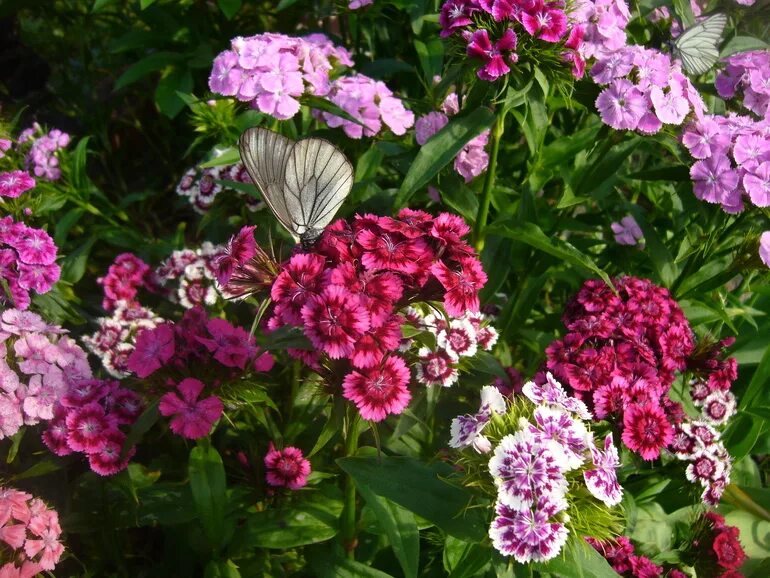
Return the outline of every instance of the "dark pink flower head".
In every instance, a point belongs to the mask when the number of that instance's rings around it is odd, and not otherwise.
[[[230,239],[224,253],[215,257],[213,264],[216,278],[218,283],[222,286],[226,285],[232,276],[234,268],[238,265],[243,265],[257,253],[257,246],[254,237],[254,231],[257,226],[248,226],[242,228],[239,232]]]
[[[117,430],[111,430],[104,435],[104,443],[100,450],[89,454],[89,465],[94,472],[101,476],[108,476],[116,474],[126,468],[128,462],[135,453],[135,447],[131,447],[123,456],[123,448],[126,438],[125,434]]]
[[[306,253],[299,253],[294,255],[276,279],[271,290],[271,297],[276,304],[275,312],[285,323],[293,325],[302,325],[301,310],[311,297],[319,292],[322,275],[326,262],[325,258],[319,255]]]
[[[442,5],[439,20],[442,30],[440,34],[441,37],[448,37],[457,30],[462,28],[472,23],[471,15],[480,9],[475,1],[471,0],[449,0]]]
[[[479,59],[483,62],[483,66],[478,70],[477,74],[482,80],[493,81],[510,72],[509,63],[514,63],[519,59],[514,51],[517,44],[517,38],[515,32],[511,29],[507,29],[499,40],[492,45],[487,29],[480,29],[471,35],[467,48],[467,55]]]
[[[16,198],[26,191],[34,187],[36,185],[34,178],[24,171],[18,170],[0,173],[0,197]]]
[[[173,356],[175,352],[174,330],[171,324],[165,323],[150,329],[144,329],[137,335],[134,349],[128,359],[127,368],[141,378],[145,378],[164,366]]]
[[[388,352],[395,351],[399,346],[401,338],[401,326],[404,321],[400,316],[394,315],[381,324],[377,328],[373,328],[357,341],[351,359],[352,365],[357,368],[370,368],[380,364],[381,360]]]
[[[54,263],[57,253],[57,248],[53,240],[47,232],[43,230],[30,227],[25,227],[10,244],[17,250],[20,260],[24,263],[32,265],[50,265]]]
[[[205,436],[209,433],[214,422],[222,415],[223,405],[219,397],[213,396],[200,400],[198,399],[205,386],[203,382],[193,378],[186,378],[177,385],[178,392],[182,394],[181,398],[175,393],[170,392],[161,397],[159,405],[159,410],[161,414],[167,417],[173,416],[170,423],[171,430],[178,435],[191,439],[197,439]]]
[[[429,213],[419,210],[404,208],[399,211],[397,219],[391,219],[385,222],[381,222],[380,225],[384,230],[392,232],[398,232],[409,238],[416,238],[424,235],[430,229],[433,218]]]
[[[626,408],[624,415],[622,439],[626,446],[646,460],[656,459],[660,454],[660,450],[672,442],[674,431],[667,419],[664,411],[657,405],[653,403],[649,403],[642,405],[632,405]]]
[[[348,357],[353,353],[356,343],[370,327],[370,319],[368,311],[361,303],[360,298],[339,286],[331,285],[326,287],[320,295],[312,297],[302,308],[302,318],[304,322],[304,332],[315,348],[325,351],[333,360]]]
[[[345,219],[340,219],[328,226],[326,228],[314,247],[315,251],[337,263],[352,260],[358,256],[357,247],[353,244],[355,233],[349,223]]]
[[[105,389],[103,381],[98,379],[82,379],[71,383],[69,390],[60,400],[61,405],[68,408],[79,408],[91,402],[101,398]]]
[[[253,336],[240,327],[235,327],[226,320],[218,318],[208,320],[206,326],[209,336],[196,338],[213,354],[215,360],[227,367],[244,369],[246,365],[256,354],[256,348]]]
[[[443,261],[437,261],[430,270],[443,286],[446,291],[444,302],[447,313],[456,317],[462,317],[467,311],[478,312],[479,308],[479,292],[487,281],[487,276],[483,270],[481,263],[475,257],[462,257],[458,259],[460,266],[459,270],[450,269]]]
[[[547,42],[554,43],[558,42],[567,31],[567,17],[563,10],[556,8],[551,4],[546,4],[540,0],[535,5],[532,9],[521,14],[521,22],[523,26],[529,34]]]
[[[433,220],[429,235],[436,239],[447,255],[453,258],[458,258],[462,256],[471,256],[474,254],[473,250],[462,238],[470,232],[470,228],[460,216],[445,212],[440,214]]]
[[[105,414],[103,407],[98,402],[92,402],[78,409],[69,412],[66,418],[67,431],[67,442],[71,449],[87,453],[91,453],[101,450],[106,441],[105,434],[109,431],[114,430],[116,425],[113,417]]]
[[[360,261],[367,270],[388,270],[408,274],[418,273],[420,268],[418,263],[429,249],[424,239],[420,238],[411,239],[399,233],[382,232],[376,233],[370,229],[364,229],[356,236],[357,243],[365,250]]]
[[[346,376],[343,382],[343,396],[354,403],[360,412],[362,418],[373,421],[381,421],[391,414],[400,414],[410,401],[411,395],[407,387],[410,379],[410,373],[403,359],[397,356],[389,356],[382,362],[380,366],[372,369],[352,372]]]
[[[311,464],[303,455],[302,451],[295,447],[287,447],[282,450],[276,450],[271,443],[267,454],[264,459],[266,470],[266,480],[269,485],[277,487],[285,487],[292,490],[296,490],[306,485],[308,477],[311,471]]]

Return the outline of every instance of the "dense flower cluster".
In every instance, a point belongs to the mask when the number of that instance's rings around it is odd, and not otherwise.
[[[717,77],[715,82],[718,93],[723,99],[731,99],[742,96],[742,105],[755,114],[766,119],[770,116],[770,50],[737,53],[725,59],[726,66]]]
[[[476,75],[483,80],[494,81],[508,74],[519,59],[520,53],[553,51],[556,61],[571,64],[573,77],[582,78],[586,64],[580,51],[584,33],[584,26],[576,24],[562,3],[537,0],[522,2],[507,0],[446,0],[442,6],[439,19],[442,28],[441,37],[453,36],[463,43],[467,55],[481,63]]]
[[[605,87],[596,99],[596,106],[603,122],[617,130],[636,130],[645,134],[656,134],[665,124],[680,125],[692,111],[700,117],[706,107],[697,90],[683,73],[679,61],[672,61],[669,54],[635,45],[625,47],[598,58],[590,73],[596,83]]]
[[[572,14],[573,21],[582,23],[583,29],[583,38],[578,48],[580,55],[585,59],[606,57],[625,46],[627,42],[625,28],[631,18],[631,14],[625,0],[579,0],[574,7]]]
[[[34,178],[30,176],[27,172],[20,170],[14,170],[0,173],[0,197],[12,198],[16,198],[25,192],[35,187],[36,183]]]
[[[27,493],[8,487],[0,487],[0,549],[3,553],[0,575],[4,578],[30,578],[44,571],[53,571],[65,549],[60,541],[61,531],[58,514],[54,509],[48,507],[42,500]]]
[[[61,169],[59,165],[58,153],[69,145],[71,136],[57,129],[52,129],[47,134],[37,122],[30,127],[21,132],[17,141],[20,145],[31,143],[25,159],[26,168],[36,177],[50,181],[57,181],[61,176]]]
[[[12,305],[19,309],[27,309],[30,304],[30,291],[40,294],[47,293],[60,277],[60,268],[55,262],[57,255],[57,248],[53,240],[46,231],[28,226],[21,222],[16,222],[10,215],[0,219],[0,277],[7,283],[10,295],[0,288],[0,305]]]
[[[213,92],[226,96],[232,96],[243,102],[248,102],[261,112],[282,120],[290,118],[300,110],[299,97],[305,94],[325,97],[331,89],[330,72],[341,65],[352,66],[353,62],[348,52],[343,48],[335,46],[324,34],[313,34],[303,37],[294,37],[272,33],[265,33],[249,37],[238,37],[232,40],[230,49],[222,52],[215,58],[208,85]]]
[[[466,183],[472,180],[486,170],[489,162],[489,157],[485,149],[491,131],[486,130],[467,143],[454,159],[454,170],[463,177]],[[442,104],[441,111],[431,112],[418,118],[415,124],[415,135],[417,143],[422,146],[435,134],[449,122],[449,117],[459,112],[458,96],[453,92],[448,95]]]
[[[339,220],[327,228],[312,250],[295,254],[284,265],[269,289],[274,306],[267,326],[271,331],[287,325],[301,328],[309,341],[309,349],[288,351],[316,370],[321,372],[328,360],[347,360],[350,367],[341,383],[344,397],[354,402],[365,419],[380,421],[388,415],[401,413],[411,398],[408,386],[411,376],[406,359],[398,352],[408,353],[411,347],[402,343],[402,326],[408,324],[421,331],[434,330],[438,333],[436,349],[420,348],[418,376],[424,383],[450,385],[456,377],[455,362],[477,349],[479,342],[493,343],[493,332],[485,329],[483,317],[478,316],[480,291],[487,279],[474,250],[462,239],[471,230],[460,217],[444,213],[435,218],[426,212],[404,209],[395,218],[359,215],[350,222]],[[243,279],[233,283],[234,271],[254,257],[258,250],[248,230],[233,238],[228,249],[228,258],[223,260],[223,293],[242,294]],[[416,310],[406,310],[410,305],[441,300],[451,320],[440,326],[438,316],[425,318]],[[269,275],[264,267],[254,266],[255,284],[263,287]]]
[[[225,247],[205,242],[197,249],[184,249],[175,251],[159,266],[150,273],[148,287],[152,291],[161,294],[174,303],[178,303],[186,309],[201,305],[214,305],[219,297],[215,284],[215,277],[216,273],[215,264],[223,253]]]
[[[395,96],[392,92],[382,81],[378,81],[361,74],[356,74],[339,78],[332,83],[327,98],[358,121],[354,122],[325,111],[316,113],[331,127],[342,127],[348,137],[358,139],[378,135],[383,129],[383,124],[397,135],[403,135],[414,123],[414,114],[404,107],[402,100]]]
[[[684,370],[694,347],[692,331],[681,309],[666,290],[644,279],[625,277],[613,280],[618,294],[600,280],[588,280],[565,310],[563,320],[569,332],[547,348],[547,368],[591,408],[598,419],[613,419],[623,426],[622,442],[646,460],[655,459],[673,438],[672,422],[677,424],[683,414],[681,406],[669,400],[668,392],[677,372]]]
[[[606,506],[613,507],[622,500],[622,492],[615,470],[621,464],[610,433],[600,448],[595,446],[593,435],[583,422],[592,417],[581,400],[567,396],[561,385],[549,374],[545,384],[528,383],[523,386],[523,394],[534,407],[529,418],[520,415],[518,421],[508,419],[517,429],[500,437],[487,465],[497,491],[495,514],[489,532],[494,547],[505,556],[512,556],[520,563],[547,561],[559,554],[569,535],[567,511],[573,498],[569,494],[576,484],[583,485],[588,494]],[[505,422],[508,404],[498,389],[492,386],[482,388],[482,404],[477,414],[457,417],[452,421],[450,446],[459,449],[472,446],[479,454],[492,451],[492,442],[481,432],[493,421]]]
[[[695,160],[690,170],[694,193],[697,198],[712,203],[718,203],[726,213],[738,213],[744,210],[744,201],[748,200],[757,207],[770,207],[770,118],[758,121],[748,116],[731,114],[727,116],[706,115],[689,124],[682,135],[682,142]]]
[[[272,366],[273,360],[270,354],[262,352],[256,346],[254,337],[242,328],[234,326],[224,319],[210,318],[202,307],[197,306],[187,310],[179,322],[166,322],[144,329],[137,334],[134,347],[126,363],[126,369],[140,378],[144,379],[159,372],[161,382],[175,389],[166,393],[160,399],[159,410],[162,415],[171,417],[170,428],[175,434],[192,439],[200,438],[208,434],[213,424],[221,415],[224,407],[222,401],[215,395],[199,398],[208,384],[213,390],[225,379],[236,377],[249,370],[268,371]],[[208,375],[206,383],[196,377]],[[178,381],[179,374],[191,376]]]
[[[189,169],[183,176],[176,188],[177,194],[187,198],[195,211],[201,214],[207,213],[219,193],[230,190],[234,190],[236,194],[245,204],[248,209],[253,212],[260,210],[264,207],[264,203],[257,198],[242,191],[233,189],[224,184],[216,181],[231,181],[235,183],[250,184],[252,181],[241,162],[235,164],[198,170],[194,167]]]
[[[136,303],[121,300],[113,303],[112,316],[97,319],[98,328],[92,335],[83,337],[83,342],[92,353],[99,357],[105,369],[114,377],[121,379],[129,375],[127,364],[128,358],[134,350],[134,341],[138,332],[142,329],[152,328],[164,321],[151,310]]]
[[[702,534],[696,538],[692,545],[698,554],[695,565],[699,573],[707,567],[712,571],[714,576],[721,578],[743,578],[738,571],[747,557],[739,540],[740,530],[736,527],[727,525],[723,516],[713,512],[707,512],[702,519]]]
[[[277,487],[284,487],[294,491],[307,485],[307,479],[311,472],[311,464],[303,455],[302,451],[295,447],[286,447],[281,450],[275,449],[271,441],[267,455],[263,458],[266,471],[266,480],[269,485]]]
[[[647,557],[635,554],[634,546],[626,536],[620,536],[614,540],[600,541],[590,538],[586,539],[593,547],[607,559],[614,571],[625,578],[659,578],[663,576],[664,568],[656,564]],[[685,578],[686,575],[675,569],[666,575],[670,578]]]

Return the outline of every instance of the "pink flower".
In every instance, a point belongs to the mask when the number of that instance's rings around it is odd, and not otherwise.
[[[546,6],[541,0],[537,0],[534,7],[530,10],[526,11],[521,14],[521,23],[529,34],[547,42],[557,43],[567,31],[567,16],[562,10]]]
[[[358,234],[357,241],[365,250],[360,260],[366,269],[375,270],[384,269],[409,274],[417,273],[420,268],[420,259],[429,249],[422,238],[410,239],[397,233],[377,233],[370,229],[364,229]]]
[[[356,343],[370,327],[370,319],[365,307],[360,302],[359,298],[341,287],[330,285],[324,289],[320,296],[313,297],[302,309],[302,316],[305,326],[305,333],[315,347],[324,351],[333,359],[348,357],[353,353]]]
[[[593,468],[584,470],[584,479],[589,492],[608,506],[617,505],[622,499],[622,488],[618,482],[616,470],[620,465],[618,452],[613,443],[612,433],[605,436],[604,451],[591,446],[591,452],[593,463]]]
[[[624,430],[622,435],[622,439],[626,446],[638,453],[646,460],[653,460],[659,456],[661,448],[666,447],[673,439],[673,428],[667,419],[664,411],[654,403],[648,403],[643,405],[632,405],[626,408],[623,421]]]
[[[127,451],[125,456],[121,457],[126,438],[124,434],[117,430],[111,430],[104,435],[104,443],[100,450],[89,454],[89,463],[91,470],[101,476],[109,476],[119,472],[126,468],[129,460],[135,453],[134,447]]]
[[[624,79],[614,79],[611,84],[600,93],[596,100],[596,106],[604,123],[618,130],[635,130],[646,111],[646,107],[642,93],[630,82]]]
[[[128,369],[134,373],[140,378],[145,378],[163,366],[173,357],[175,350],[174,330],[170,324],[161,324],[152,329],[144,329],[136,336],[135,347],[128,360]]]
[[[448,123],[448,116],[442,113],[433,111],[417,119],[415,126],[415,138],[418,144],[422,146],[435,134]]]
[[[64,546],[59,541],[61,530],[58,519],[58,515],[55,511],[47,510],[40,515],[33,517],[28,526],[29,532],[40,539],[28,538],[24,546],[25,552],[30,559],[41,553],[38,563],[43,570],[53,570],[64,550]]]
[[[759,207],[766,207],[770,206],[770,160],[760,164],[750,172],[743,177],[743,184],[753,203]]]
[[[502,37],[494,45],[490,42],[488,31],[484,29],[478,30],[472,34],[467,47],[467,54],[472,57],[480,59],[484,63],[477,73],[478,77],[484,80],[493,81],[511,71],[506,61],[504,53],[508,53],[508,61],[514,63],[519,59],[514,51],[517,43],[516,33],[510,28],[504,32]]]
[[[419,350],[418,355],[418,364],[416,367],[416,375],[417,381],[427,386],[438,385],[445,387],[449,387],[457,381],[458,377],[458,372],[454,364],[458,360],[447,351],[442,349],[432,352],[429,348],[425,347]]]
[[[282,272],[278,275],[271,289],[271,298],[276,304],[275,312],[286,323],[294,325],[302,325],[301,311],[303,306],[314,295],[318,294],[321,278],[321,274],[325,265],[325,259],[320,255],[300,253],[293,256]]]
[[[633,216],[629,215],[621,219],[620,223],[612,223],[611,228],[614,234],[616,243],[623,245],[635,246],[643,237],[643,233]]]
[[[115,423],[113,418],[105,413],[104,409],[98,402],[92,402],[82,407],[69,412],[66,418],[67,432],[67,442],[71,449],[87,453],[93,453],[101,450],[105,443],[105,433],[115,428]]]
[[[204,345],[213,356],[215,360],[225,366],[243,369],[256,353],[256,348],[253,337],[242,328],[233,326],[225,319],[213,318],[208,321],[206,325],[210,338],[198,336],[197,341]]]
[[[223,411],[223,405],[219,397],[213,396],[200,400],[198,398],[205,386],[203,382],[193,378],[186,378],[177,385],[178,390],[182,395],[181,399],[176,393],[170,392],[161,397],[159,407],[160,413],[167,417],[173,416],[170,423],[171,430],[178,435],[191,439],[196,439],[206,436],[210,431],[213,424],[221,415]]]
[[[296,490],[305,486],[311,470],[311,463],[305,459],[301,450],[295,447],[287,447],[282,450],[276,450],[271,442],[269,450],[264,459],[266,470],[266,480],[269,485],[279,487],[285,487],[292,490]]]
[[[441,37],[448,37],[458,29],[466,26],[472,23],[470,16],[480,9],[474,0],[449,0],[442,5],[439,20],[442,30],[440,34]]]
[[[443,261],[439,261],[432,266],[431,271],[446,290],[444,302],[447,313],[456,317],[461,317],[468,311],[475,312],[479,311],[479,292],[487,281],[487,276],[483,270],[481,263],[475,257],[462,257],[458,259],[460,266],[459,270],[451,270]]]
[[[227,96],[234,96],[238,93],[243,77],[241,69],[238,66],[238,56],[235,52],[227,50],[221,53],[214,59],[211,74],[209,78],[209,87],[212,92],[221,94]]]
[[[356,342],[354,351],[351,357],[351,364],[357,368],[370,368],[379,365],[385,355],[390,351],[394,351],[398,348],[402,336],[401,327],[404,319],[399,316],[393,316],[378,327],[372,329]]]
[[[733,169],[728,156],[719,154],[693,164],[690,170],[690,175],[694,184],[693,190],[696,197],[711,203],[720,203],[738,184],[738,175]]]
[[[768,267],[770,267],[770,231],[766,231],[761,234],[760,238],[759,249],[759,254],[760,258],[764,264]]]
[[[44,230],[26,227],[23,231],[19,233],[15,240],[10,243],[18,252],[22,262],[29,264],[49,265],[55,262],[57,250],[52,238]]]
[[[231,238],[224,253],[215,257],[213,264],[216,278],[220,286],[225,287],[232,276],[234,268],[239,265],[243,265],[257,253],[257,246],[254,237],[254,231],[257,226],[248,226],[242,228],[239,233]]]
[[[354,402],[360,413],[362,418],[376,422],[381,421],[391,414],[400,414],[410,401],[411,395],[407,387],[410,379],[410,373],[403,359],[397,356],[389,356],[376,368],[360,372],[354,371],[347,375],[343,382],[343,394],[346,399]]]
[[[24,171],[18,170],[0,173],[0,197],[16,198],[26,191],[34,187],[36,185],[34,178]]]
[[[651,88],[650,97],[656,114],[659,120],[664,123],[677,125],[681,124],[689,112],[690,105],[687,99],[678,91],[672,89],[664,93],[662,88],[655,86]]]

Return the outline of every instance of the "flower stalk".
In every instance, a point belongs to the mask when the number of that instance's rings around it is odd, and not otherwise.
[[[356,488],[353,478],[348,474],[346,478],[344,490],[344,508],[341,522],[342,526],[341,531],[342,545],[348,558],[353,559],[357,541],[356,533],[357,525]],[[356,455],[358,449],[359,437],[361,430],[361,420],[357,412],[348,412],[348,426],[345,439],[345,457],[352,457]]]
[[[504,125],[508,107],[502,106],[497,111],[495,122],[491,132],[491,148],[489,156],[489,164],[484,182],[476,220],[474,224],[474,239],[475,247],[480,254],[483,249],[485,240],[485,232],[495,177],[497,161],[501,139],[504,132]]]

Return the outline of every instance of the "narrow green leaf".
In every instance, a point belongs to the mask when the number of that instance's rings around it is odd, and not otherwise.
[[[199,164],[197,168],[209,168],[234,164],[240,161],[240,153],[237,147],[230,147],[221,152],[220,154],[206,162]]]
[[[226,481],[224,467],[219,453],[209,445],[201,444],[192,449],[189,457],[188,474],[195,507],[211,548],[216,551],[227,541],[225,522],[226,500]]]
[[[495,117],[492,111],[484,106],[474,110],[468,115],[454,117],[420,149],[414,161],[410,167],[403,181],[395,201],[395,207],[400,208],[405,206],[413,194],[420,188],[425,185],[444,167],[453,160],[466,144],[485,130],[491,125]]]
[[[615,572],[603,556],[581,539],[571,539],[567,544],[560,555],[546,563],[533,565],[535,569],[563,578],[618,578],[619,575]]]
[[[207,565],[204,571],[204,578],[241,578],[241,575],[236,565],[230,560],[223,561],[217,560],[211,560]]]
[[[746,389],[739,402],[739,407],[748,409],[761,392],[765,391],[770,381],[770,344],[766,349]]]
[[[359,125],[364,126],[360,119],[355,117],[332,102],[322,97],[307,94],[300,97],[300,102],[306,106],[332,114]]]
[[[442,463],[425,464],[415,459],[406,457],[351,457],[338,459],[337,464],[356,481],[357,487],[366,487],[374,493],[390,500],[432,522],[449,534],[455,537],[478,541],[486,535],[486,520],[479,509],[469,508],[472,497],[465,489],[445,481],[453,475],[452,467]]]
[[[158,420],[160,416],[158,408],[159,400],[156,400],[148,406],[136,420],[129,431],[124,442],[121,456],[125,456],[132,447],[137,444]]]
[[[218,5],[220,9],[227,19],[230,20],[237,14],[240,9],[242,4],[242,0],[218,0]]]
[[[610,277],[589,257],[567,242],[555,236],[549,237],[534,223],[515,223],[511,221],[494,224],[488,229],[488,233],[510,238],[527,244],[574,265],[587,270],[597,275],[612,287]]]
[[[46,459],[39,461],[23,472],[12,477],[11,479],[15,481],[37,477],[45,475],[52,472],[60,470],[63,467],[50,458],[46,458]]]
[[[415,39],[414,44],[423,72],[424,77],[427,84],[431,85],[434,77],[440,75],[443,66],[444,50],[444,44],[441,39],[436,37],[430,40],[426,43]]]
[[[119,90],[129,85],[134,83],[153,72],[156,72],[183,59],[183,55],[175,52],[163,51],[151,54],[141,59],[129,67],[115,82],[114,89]]]
[[[80,192],[87,193],[87,189],[88,179],[86,169],[88,150],[88,144],[90,137],[85,137],[80,139],[72,154],[71,161],[72,172],[71,177],[73,186]],[[83,197],[87,197],[87,194]]]
[[[162,114],[170,118],[174,118],[185,108],[186,104],[184,100],[179,97],[179,93],[187,93],[193,89],[193,78],[189,69],[185,67],[183,68],[175,68],[161,78],[155,90],[154,100]]]
[[[392,578],[394,576],[373,568],[369,565],[346,558],[339,553],[331,551],[327,548],[321,549],[317,548],[308,552],[308,560],[314,578]]]
[[[758,38],[747,36],[735,36],[728,41],[722,49],[719,57],[724,58],[737,53],[759,50],[764,50],[770,47],[770,44]]]

